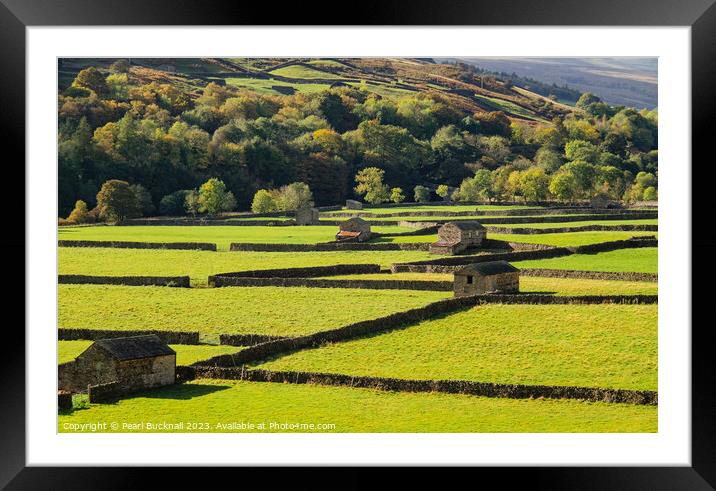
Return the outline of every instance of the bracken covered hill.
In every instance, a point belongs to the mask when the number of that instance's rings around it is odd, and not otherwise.
[[[144,58],[131,60],[131,74],[141,83],[169,83],[198,97],[208,82],[231,85],[265,94],[282,95],[317,91],[343,85],[361,88],[384,97],[396,99],[411,93],[438,94],[467,114],[483,111],[503,111],[510,119],[525,122],[540,122],[577,110],[573,107],[557,102],[493,76],[481,76],[465,64],[439,64],[423,59],[394,58],[323,59],[319,58],[184,58],[176,59]],[[67,88],[80,70],[88,65],[106,69],[115,59],[88,59],[60,60],[60,90]]]

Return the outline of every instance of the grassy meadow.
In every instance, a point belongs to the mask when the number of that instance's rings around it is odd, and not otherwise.
[[[113,404],[96,404],[59,415],[58,432],[72,432],[72,425],[115,421],[125,423],[155,422],[186,423],[208,423],[206,429],[193,430],[201,432],[245,432],[225,426],[234,423],[266,424],[265,429],[255,429],[254,432],[308,431],[321,432],[580,432],[656,432],[658,428],[658,407],[621,404],[594,403],[566,400],[501,399],[434,393],[401,393],[342,387],[228,381],[200,379],[184,384],[154,390],[123,399]],[[271,427],[271,422],[328,425],[327,429],[294,430]],[[128,432],[133,430],[119,426],[116,430],[108,429],[101,431]],[[145,428],[136,431],[148,432],[161,430],[150,430]]]
[[[648,236],[659,235],[655,232],[643,232],[629,231],[625,232],[615,231],[594,231],[592,232],[552,233],[548,234],[488,234],[489,239],[501,240],[509,242],[519,242],[550,245],[563,247],[588,245],[611,241],[626,240],[635,236]]]
[[[658,225],[658,219],[640,219],[630,220],[626,219],[624,220],[591,220],[572,222],[539,222],[529,223],[507,224],[489,224],[488,226],[511,228],[524,228],[541,229],[552,228],[573,227],[597,225],[608,226],[631,225]]]
[[[203,288],[138,287],[106,285],[59,285],[59,326],[65,328],[130,329],[148,329],[182,331],[196,331],[209,336],[225,333],[237,334],[244,333],[289,336],[307,334],[418,307],[451,296],[450,292],[399,290],[333,289],[270,287],[232,287],[212,289]]]
[[[77,274],[113,276],[138,275],[170,276],[189,275],[194,286],[206,286],[208,276],[219,273],[251,270],[334,265],[339,264],[378,264],[383,268],[389,268],[392,263],[401,262],[434,259],[427,251],[359,251],[291,253],[281,252],[224,252],[169,250],[93,248],[67,248],[63,247],[58,249],[58,262],[59,274]]]
[[[59,274],[190,276],[193,289],[102,285],[58,285],[59,327],[124,330],[147,329],[200,332],[202,341],[216,343],[219,334],[303,335],[400,312],[453,296],[451,291],[390,290],[251,287],[207,288],[207,276],[221,272],[346,264],[379,264],[384,270],[394,263],[436,259],[426,251],[263,252],[227,252],[230,242],[309,244],[333,240],[337,226],[89,226],[58,229],[59,239],[170,242],[213,242],[220,252],[99,248],[58,248]],[[253,364],[256,368],[309,371],[413,379],[460,379],[484,382],[657,390],[657,305],[484,305],[425,320],[403,329],[305,350]],[[302,431],[347,432],[657,432],[658,407],[563,400],[503,399],[433,393],[401,393],[352,388],[203,379],[132,395],[111,404],[90,404],[77,396],[75,410],[59,414],[58,431],[72,431],[72,425],[107,421],[134,422],[207,422],[206,428],[178,430],[212,432],[248,431],[226,426],[239,422],[268,424],[257,432]],[[657,248],[643,248],[512,263],[519,268],[533,268],[649,272],[657,272]],[[658,282],[520,277],[521,292],[566,295],[658,294]],[[487,234],[490,239],[574,247],[656,233],[601,231],[551,234]],[[186,365],[216,356],[241,351],[240,347],[209,345],[170,345],[177,353],[177,365]],[[334,279],[376,279],[452,281],[452,274],[382,274],[330,276]],[[656,220],[587,221],[510,224],[504,226],[541,228],[589,225],[656,224]],[[402,211],[472,211],[475,205],[365,208],[378,215]],[[59,363],[72,360],[92,343],[88,341],[59,341]],[[375,243],[424,243],[438,240],[435,234],[423,236],[381,237]],[[313,429],[294,430],[271,426],[271,422],[330,425]],[[376,217],[373,231],[385,233],[406,232],[408,228],[379,225],[383,218]],[[484,211],[526,208],[522,206],[477,206]],[[119,428],[102,431],[168,431],[166,430]],[[436,217],[404,217],[418,222],[442,218]],[[231,220],[252,220],[238,215]]]
[[[556,385],[655,390],[657,386],[657,306],[653,305],[485,305],[421,322],[410,328],[298,352],[258,365],[262,368],[277,370],[293,370],[414,379],[453,379],[512,384]]]
[[[537,268],[615,272],[657,273],[658,263],[658,251],[656,247],[649,248],[624,249],[593,254],[577,254],[555,258],[514,262],[513,265],[519,268]]]
[[[208,226],[111,226],[61,227],[58,232],[58,239],[63,240],[108,241],[178,242],[203,242],[216,243],[219,250],[228,250],[230,243],[261,243],[306,244],[333,241],[338,228],[331,226]],[[394,226],[374,227],[375,232],[391,233],[409,231],[410,229]]]

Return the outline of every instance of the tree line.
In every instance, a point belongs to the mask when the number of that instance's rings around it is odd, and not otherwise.
[[[278,204],[281,188],[303,182],[317,205],[329,205],[364,194],[356,176],[365,169],[381,169],[383,181],[389,184],[389,195],[380,192],[380,199],[393,200],[413,194],[416,186],[434,189],[439,185],[457,189],[454,199],[534,199],[548,196],[568,200],[604,193],[618,199],[650,199],[656,196],[658,169],[658,112],[609,106],[592,94],[581,95],[574,114],[535,124],[513,122],[500,111],[466,114],[437,93],[416,93],[392,100],[355,87],[338,87],[314,93],[281,96],[263,94],[210,82],[195,94],[183,85],[141,81],[123,59],[105,71],[90,67],[80,71],[69,88],[58,95],[59,145],[59,210],[62,217],[72,212],[78,199],[84,201],[90,211],[97,207],[100,190],[107,181],[124,181],[141,195],[141,214],[186,212],[187,202],[196,203],[202,184],[216,178],[232,196],[222,205],[227,209],[249,210],[258,191],[263,190]]]

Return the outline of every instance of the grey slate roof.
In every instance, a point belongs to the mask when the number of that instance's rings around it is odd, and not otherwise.
[[[453,225],[462,230],[473,230],[486,229],[483,225],[477,221],[471,220],[465,220],[463,221],[452,221],[445,224],[446,225]]]
[[[109,355],[118,360],[126,360],[137,359],[160,356],[175,354],[174,350],[164,343],[155,335],[144,335],[129,337],[96,340],[94,344],[108,353]]]
[[[492,261],[490,262],[483,262],[470,264],[454,272],[454,274],[473,274],[483,276],[490,276],[498,274],[513,272],[519,272],[519,269],[513,266],[509,263],[505,261]]]

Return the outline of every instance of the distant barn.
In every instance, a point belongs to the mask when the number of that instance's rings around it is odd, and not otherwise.
[[[363,207],[362,203],[358,201],[354,200],[346,200],[346,203],[345,208],[351,210],[361,210]]]
[[[519,269],[504,261],[493,261],[471,264],[459,270],[454,272],[454,296],[458,297],[481,294],[492,293],[515,293],[519,292]]]
[[[318,222],[319,218],[319,213],[318,209],[314,207],[314,202],[310,202],[303,205],[296,210],[295,221],[297,225],[310,225]]]
[[[59,365],[59,389],[74,392],[86,391],[88,386],[116,382],[121,390],[128,391],[164,386],[175,383],[176,352],[154,335],[128,337],[97,340],[73,361]]]
[[[441,227],[438,231],[439,240],[431,244],[429,248],[430,253],[448,255],[457,254],[470,247],[475,247],[480,245],[486,236],[486,228],[477,221],[456,221],[447,223]]]
[[[369,240],[371,236],[371,230],[370,223],[359,217],[354,217],[342,222],[339,226],[339,231],[336,235],[336,240],[341,242],[348,241],[354,241],[361,242]]]

